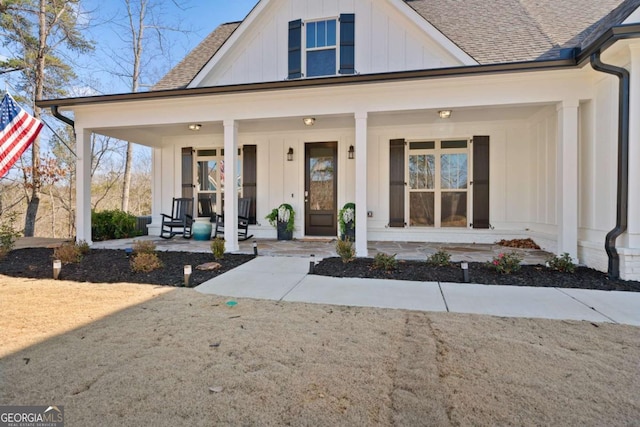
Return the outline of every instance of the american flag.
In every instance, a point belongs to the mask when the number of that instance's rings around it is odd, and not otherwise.
[[[33,142],[37,137],[43,125],[41,122],[33,117],[21,108],[7,92],[0,104],[0,178],[4,176],[22,154]]]

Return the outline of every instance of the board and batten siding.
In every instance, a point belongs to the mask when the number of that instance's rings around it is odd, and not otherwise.
[[[363,74],[458,66],[463,64],[407,16],[387,2],[368,0],[341,1],[335,0],[277,0],[269,3],[266,7],[247,28],[239,27],[239,36],[233,45],[220,50],[221,54],[214,57],[214,65],[198,86],[211,86],[287,80],[288,74],[289,42],[289,23],[298,20],[305,21],[332,18],[337,18],[342,14],[355,14],[355,73]],[[301,48],[304,56],[304,41]]]

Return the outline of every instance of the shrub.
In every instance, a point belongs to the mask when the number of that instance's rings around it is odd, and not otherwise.
[[[488,266],[493,269],[502,274],[510,274],[519,271],[521,267],[520,263],[522,260],[522,256],[514,252],[505,254],[504,252],[500,254],[496,257],[494,257],[492,261],[488,263]]]
[[[82,257],[82,253],[79,245],[73,243],[67,242],[54,249],[53,258],[59,260],[64,264],[77,263],[81,261]]]
[[[0,225],[0,259],[7,255],[13,248],[15,244],[16,239],[21,236],[21,233],[15,230],[16,215],[15,213],[11,213],[7,215],[7,220],[2,222]]]
[[[156,250],[156,245],[153,241],[147,240],[138,240],[133,242],[133,252],[136,254],[154,254]]]
[[[138,236],[140,234],[136,229],[136,218],[135,216],[119,210],[106,210],[98,212],[92,211],[92,240],[99,241],[126,238]]]
[[[163,265],[156,253],[138,253],[132,257],[130,263],[132,271],[137,273],[142,272],[147,273],[159,268],[163,267]]]
[[[448,266],[450,263],[451,255],[446,251],[441,249],[427,258],[427,264],[434,266]]]
[[[353,246],[353,242],[348,239],[344,240],[338,240],[336,244],[336,252],[340,257],[345,264],[353,260],[355,256],[355,250]]]
[[[83,240],[81,240],[75,243],[79,251],[82,256],[86,255],[90,252],[90,248],[89,244],[85,241]]]
[[[217,237],[212,240],[212,241],[210,246],[215,260],[220,260],[224,258],[225,244],[225,240],[221,238]]]
[[[561,272],[575,273],[576,266],[573,262],[571,256],[565,252],[560,257],[556,256],[553,256],[548,259],[547,262],[548,267]]]
[[[397,263],[396,255],[398,254],[389,255],[381,252],[377,254],[374,258],[373,267],[376,269],[382,269],[386,271],[391,271],[397,268]]]

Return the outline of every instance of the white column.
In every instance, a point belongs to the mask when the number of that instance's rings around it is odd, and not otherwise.
[[[163,159],[162,152],[163,152],[162,148],[152,148],[152,183],[151,194],[152,202],[151,207],[152,223],[158,227],[158,235],[161,221],[162,206],[163,170],[162,163]]]
[[[578,208],[578,112],[579,100],[564,100],[557,108],[558,129],[557,146],[557,189],[556,194],[558,234],[558,254],[568,253],[576,262],[577,258]]]
[[[367,161],[367,112],[355,113],[355,190],[356,220],[355,241],[356,256],[361,257],[368,257],[367,242]]]
[[[89,244],[92,244],[91,237],[91,165],[92,161],[91,156],[91,131],[77,126],[75,130],[76,136],[76,153],[77,157],[76,164],[76,241],[85,241]]]
[[[225,151],[224,158],[224,172],[225,176],[224,189],[225,196],[224,207],[224,226],[225,252],[231,252],[239,250],[237,227],[238,200],[237,193],[238,191],[236,177],[238,172],[236,164],[238,144],[237,140],[238,128],[238,124],[233,120],[224,120],[224,147]]]
[[[640,44],[635,44],[630,46],[631,71],[630,72],[630,117],[629,140],[629,165],[628,218],[628,246],[631,248],[640,248],[640,168],[636,165],[640,164]]]

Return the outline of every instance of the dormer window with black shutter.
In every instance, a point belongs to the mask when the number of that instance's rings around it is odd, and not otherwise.
[[[334,76],[338,74],[355,74],[355,14],[341,14],[338,19],[334,18],[304,21],[298,20],[289,22],[288,53],[289,79],[296,79],[304,77],[313,77]]]

